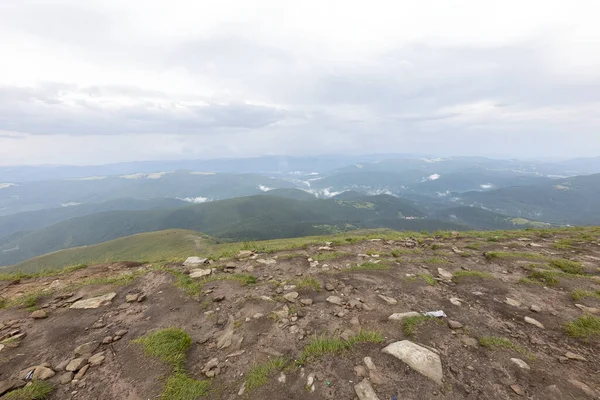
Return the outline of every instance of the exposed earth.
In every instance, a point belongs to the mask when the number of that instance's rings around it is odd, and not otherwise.
[[[53,387],[48,399],[240,399],[414,399],[600,399],[600,243],[597,229],[544,233],[523,231],[517,236],[473,236],[455,232],[436,237],[398,240],[377,239],[347,244],[328,243],[266,254],[244,251],[236,257],[214,260],[199,259],[167,264],[113,263],[77,268],[52,276],[6,279],[0,282],[4,308],[0,310],[0,395],[8,399],[31,399],[19,387],[45,381]],[[178,328],[192,339],[180,367],[174,367],[145,351],[143,344],[132,341],[167,328]],[[206,393],[163,392],[170,375],[182,372],[205,385]],[[423,313],[442,310],[444,316],[424,317]]]

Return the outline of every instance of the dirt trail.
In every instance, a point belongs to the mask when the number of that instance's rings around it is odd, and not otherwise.
[[[459,237],[433,238],[419,242],[375,240],[329,248],[327,244],[306,249],[268,254],[244,254],[242,259],[220,260],[205,268],[216,267],[198,294],[190,295],[175,285],[182,280],[171,272],[146,265],[119,263],[94,266],[61,276],[1,283],[2,297],[9,302],[32,291],[47,288],[49,294],[36,302],[47,318],[35,319],[25,307],[0,309],[0,337],[5,336],[0,352],[0,385],[19,376],[19,372],[43,364],[56,373],[47,380],[56,387],[48,399],[152,399],[160,396],[171,369],[161,361],[145,355],[139,345],[130,342],[153,330],[171,327],[183,328],[193,339],[184,367],[190,377],[210,381],[209,399],[369,399],[354,386],[363,381],[381,399],[600,399],[600,335],[578,338],[568,334],[564,324],[600,312],[600,245],[597,237],[574,243],[568,248],[554,245],[568,234],[544,238],[524,232],[522,238],[490,241]],[[381,351],[386,346],[406,339],[440,358],[443,380],[439,382],[408,363]],[[91,366],[80,379],[72,381],[65,377],[64,364],[73,360],[76,346],[94,341],[105,342],[85,357],[100,353],[101,363]],[[301,359],[303,350],[318,338],[346,338],[346,350]],[[262,385],[249,384],[254,368],[281,356],[288,366],[271,371]],[[89,277],[104,278],[131,272],[137,277],[121,287],[101,280],[64,294],[65,289]],[[77,298],[86,299],[114,292],[115,298],[93,310],[69,308]],[[443,310],[447,318],[389,320],[392,313],[423,312]],[[579,275],[564,275],[555,260],[573,260],[567,267],[580,267]],[[382,340],[352,341],[359,332],[378,332]],[[253,275],[257,283],[243,285],[239,278],[237,274]],[[218,359],[209,377],[205,366],[212,358]],[[190,267],[170,265],[176,271],[189,273]],[[19,341],[7,339],[25,333]],[[244,382],[249,387],[240,394]]]

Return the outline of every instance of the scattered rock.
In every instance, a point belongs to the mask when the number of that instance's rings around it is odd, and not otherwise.
[[[511,358],[511,361],[516,364],[519,368],[523,369],[530,370],[530,366],[524,361],[520,359],[516,358]]]
[[[571,378],[568,382],[573,386],[581,391],[591,398],[594,399],[598,396],[595,390],[590,387],[586,384],[580,381],[572,379]]]
[[[524,319],[526,323],[528,323],[537,327],[541,329],[545,329],[543,324],[538,321],[535,319],[529,317],[525,317]]]
[[[237,254],[236,258],[241,259],[250,257],[254,255],[254,252],[250,250],[242,250]]]
[[[452,251],[456,254],[460,254],[459,255],[466,253],[465,252],[461,250],[456,247],[452,247]]]
[[[565,357],[572,360],[576,360],[585,362],[589,361],[584,357],[582,356],[569,351],[570,352],[565,353]]]
[[[116,292],[112,292],[101,296],[95,297],[89,299],[77,301],[70,306],[71,309],[93,309],[98,308],[103,305],[113,300],[116,296]]]
[[[147,294],[140,294],[138,297],[137,302],[141,302],[145,301],[147,296],[145,295]]]
[[[48,315],[46,311],[42,310],[37,310],[31,313],[31,318],[36,319],[44,319],[48,317]]]
[[[366,368],[361,365],[357,365],[359,366],[355,366],[354,369],[355,374],[359,377],[366,377],[368,374]]]
[[[380,372],[371,370],[370,372],[369,370],[369,378],[372,383],[377,385],[381,385],[386,384],[387,380]]]
[[[461,306],[461,300],[455,297],[450,298],[449,300],[452,304],[457,306]]]
[[[255,319],[259,319],[264,317],[264,314],[260,313],[255,313],[252,318]]]
[[[530,306],[530,310],[533,312],[539,313],[543,311],[542,310],[540,306],[534,304]]]
[[[233,337],[235,320],[230,314],[228,322],[222,334],[219,338],[217,342],[217,348],[220,349],[226,348],[230,346],[232,342]]]
[[[70,359],[65,359],[67,360],[64,360],[55,366],[57,367],[53,368],[57,371],[64,371],[66,367],[70,361]]]
[[[505,303],[514,307],[520,307],[522,303],[520,301],[507,297],[505,301],[504,301]]]
[[[365,378],[363,381],[355,385],[354,387],[356,394],[360,400],[379,400],[369,381]]]
[[[428,349],[406,340],[393,343],[382,349],[383,353],[389,354],[399,359],[421,374],[427,377],[439,385],[443,385],[443,373],[441,361],[439,355]]]
[[[54,376],[55,372],[51,369],[45,366],[39,365],[33,366],[20,371],[19,376],[20,380],[25,380],[26,376],[33,370],[33,374],[32,379],[39,380],[46,380]]]
[[[102,364],[105,359],[104,352],[100,352],[90,357],[88,361],[91,366],[96,366]]]
[[[121,329],[116,332],[115,333],[116,336],[120,336],[121,337],[127,334],[128,332],[129,331],[125,329]]]
[[[340,335],[341,338],[347,341],[351,338],[357,334],[353,331],[349,329],[345,329]]]
[[[379,294],[378,297],[388,304],[393,305],[397,304],[397,300],[391,297],[390,297],[383,295]]]
[[[283,295],[284,300],[285,299],[289,302],[294,303],[298,297],[300,295],[296,292],[290,292]]]
[[[68,371],[70,372],[66,372],[60,375],[59,379],[59,383],[64,385],[69,383],[73,380],[74,374],[75,373]]]
[[[80,380],[83,378],[90,366],[90,364],[86,364],[76,373],[73,379],[76,380]]]
[[[524,396],[525,394],[523,390],[519,385],[513,384],[509,386],[511,387],[511,388],[517,395],[521,396]]]
[[[72,372],[80,370],[87,363],[87,359],[82,357],[78,358],[76,358],[71,360],[66,367],[66,371],[70,371]]]
[[[211,275],[212,271],[210,268],[204,268],[206,269],[198,268],[200,269],[195,269],[191,270],[189,275],[191,279],[192,278],[201,278],[206,276]]]
[[[452,320],[448,320],[448,322],[447,323],[450,329],[459,329],[463,328],[463,324],[460,323],[460,322]]]
[[[353,316],[350,321],[350,324],[357,326],[360,325],[360,324],[359,320],[357,316]]]
[[[8,380],[0,381],[0,396],[11,390],[14,390],[22,387],[26,385],[26,382],[22,380],[18,379],[10,379]]]
[[[543,247],[543,245],[534,243],[532,242],[531,242],[527,244],[527,246],[532,247],[539,248]]]
[[[388,317],[388,320],[401,321],[406,318],[418,316],[422,315],[421,314],[417,312],[411,311],[412,312],[396,313],[393,314]]]
[[[340,297],[336,296],[330,296],[325,300],[328,302],[332,304],[341,306],[345,303],[344,302]]]
[[[276,260],[272,259],[257,259],[256,262],[265,265],[272,265],[276,264]]]
[[[215,302],[220,302],[224,300],[225,299],[225,295],[220,295],[213,297],[212,301]]]
[[[302,299],[301,298],[300,303],[306,306],[309,306],[313,304],[313,300],[311,299]]]
[[[452,279],[453,275],[452,273],[442,268],[438,268],[438,275],[443,279],[449,281]]]
[[[212,377],[217,376],[220,372],[219,362],[218,358],[213,358],[207,362],[204,366],[201,371],[208,377]]]
[[[207,258],[195,257],[189,257],[184,261],[183,265],[186,266],[190,267],[202,265],[208,263],[208,259]]]
[[[139,295],[137,294],[127,294],[126,297],[126,302],[128,303],[137,302]]]
[[[330,291],[334,291],[335,288],[333,284],[329,282],[325,283],[325,290]]]
[[[246,388],[246,383],[244,382],[241,387],[239,391],[238,392],[238,396],[243,396],[244,393]]]
[[[371,370],[375,370],[377,369],[372,360],[370,357],[365,357],[363,360],[363,361],[368,369]]]
[[[100,343],[96,341],[92,341],[94,342],[89,342],[81,345],[75,348],[74,353],[77,357],[77,355],[91,354],[98,349]]]
[[[113,342],[113,337],[111,336],[107,336],[102,340],[102,344],[109,344]]]
[[[596,314],[600,314],[600,308],[593,307],[589,307],[584,305],[579,304],[575,304],[576,307],[587,313]]]

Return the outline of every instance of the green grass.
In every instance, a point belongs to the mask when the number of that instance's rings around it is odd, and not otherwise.
[[[384,342],[385,338],[381,333],[374,331],[362,331],[347,340],[338,337],[316,336],[305,346],[301,355],[297,363],[303,365],[310,361],[318,359],[328,355],[332,355],[339,354],[354,347],[355,345],[365,343],[374,343],[378,344]]]
[[[145,355],[156,357],[169,364],[177,371],[182,370],[186,352],[192,344],[192,339],[184,330],[172,327],[151,332],[137,339],[131,341],[131,343],[142,345]]]
[[[453,277],[452,280],[456,282],[457,279],[463,277],[474,277],[484,279],[492,279],[493,275],[491,273],[480,271],[470,271],[460,270],[453,273]]]
[[[379,270],[387,270],[391,268],[391,266],[387,263],[383,261],[378,263],[372,262],[365,262],[359,265],[344,269],[344,271],[358,271]]]
[[[529,273],[527,280],[528,279],[534,282],[538,282],[543,285],[548,286],[553,286],[557,285],[561,282],[557,277],[558,273],[554,271],[538,270],[534,270]]]
[[[264,363],[258,364],[251,368],[247,375],[246,380],[246,390],[249,392],[254,390],[260,387],[265,385],[268,381],[269,376],[272,372],[284,370],[288,364],[288,360],[283,357],[277,357],[279,358],[272,359]]]
[[[184,372],[175,372],[168,378],[161,396],[161,399],[166,400],[195,400],[200,397],[206,396],[209,392],[210,382],[203,380],[196,380],[187,376]]]
[[[321,285],[319,281],[315,278],[313,277],[308,277],[295,281],[296,287],[298,291],[303,291],[312,290],[317,292],[321,291]]]
[[[590,297],[598,299],[600,299],[600,290],[594,292],[592,291],[588,291],[580,289],[579,289],[572,292],[572,296],[573,300],[579,300],[583,298]]]
[[[437,282],[433,277],[433,276],[427,273],[422,273],[424,274],[418,274],[417,277],[423,279],[427,284],[431,286],[434,286],[438,283]]]
[[[2,340],[0,343],[5,345],[9,347],[18,347],[18,345],[20,342],[20,340],[18,338],[14,337],[9,337],[9,338]]]
[[[508,339],[499,337],[491,336],[487,336],[479,338],[479,344],[484,347],[492,349],[506,349],[513,350],[529,358],[533,358],[533,355],[524,348],[514,343]]]
[[[583,270],[583,267],[581,263],[576,262],[564,259],[555,259],[550,262],[550,266],[561,270],[566,273],[573,274],[582,274]]]
[[[473,250],[479,250],[483,244],[484,243],[478,242],[472,242],[474,243],[469,243],[469,244],[465,246],[465,248]]]
[[[353,256],[352,255],[351,253],[343,252],[327,252],[325,253],[319,253],[312,255],[312,259],[318,261],[327,261],[349,256]]]
[[[224,280],[230,280],[239,282],[240,284],[244,286],[256,284],[257,281],[255,276],[246,274],[232,274],[214,275],[214,274],[200,280],[200,284],[205,284],[211,282],[219,281]]]
[[[278,259],[283,260],[297,258],[302,258],[306,257],[306,255],[302,253],[290,253],[286,254],[278,255]]]
[[[600,318],[595,316],[590,315],[586,315],[564,325],[565,332],[570,336],[577,338],[587,338],[591,337],[600,336]]]
[[[10,392],[1,397],[4,400],[44,400],[53,392],[54,388],[52,385],[44,381],[34,381],[29,385],[24,387]]]
[[[487,260],[498,259],[520,259],[541,260],[545,260],[549,258],[539,253],[519,252],[513,252],[495,251],[485,252],[484,256]]]
[[[574,240],[572,239],[561,239],[559,240],[552,245],[556,249],[560,249],[569,250],[574,248],[573,243],[574,245]]]
[[[448,260],[438,257],[431,257],[423,259],[423,262],[429,264],[444,264],[448,263]]]
[[[436,321],[440,323],[442,321],[434,317],[420,315],[418,316],[408,317],[402,320],[402,329],[405,336],[413,336],[416,332],[419,326],[429,321]]]
[[[64,275],[88,267],[85,263],[66,267],[57,270],[45,269],[38,272],[30,273],[26,273],[21,271],[17,271],[9,273],[0,273],[0,281],[11,281],[25,279],[34,279],[44,277],[52,277]]]
[[[424,253],[421,249],[396,249],[391,251],[392,256],[397,258],[402,256],[403,255],[419,255]]]

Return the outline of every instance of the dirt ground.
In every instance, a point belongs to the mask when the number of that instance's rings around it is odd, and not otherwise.
[[[10,342],[0,350],[0,382],[14,378],[23,370],[45,363],[57,373],[48,380],[57,387],[49,399],[159,399],[170,370],[159,360],[146,356],[133,340],[155,329],[179,327],[194,339],[184,364],[190,377],[211,380],[209,399],[356,399],[355,385],[364,379],[355,373],[355,366],[365,366],[363,358],[370,357],[377,370],[369,380],[379,399],[575,399],[600,398],[600,337],[575,338],[566,334],[564,325],[582,316],[599,312],[600,298],[591,296],[573,300],[574,290],[600,291],[600,238],[573,243],[571,248],[556,248],[555,243],[565,235],[543,238],[523,231],[523,238],[491,241],[460,237],[432,238],[421,242],[374,240],[322,250],[318,247],[218,261],[211,267],[228,265],[231,272],[256,276],[257,283],[244,286],[235,280],[213,280],[204,284],[200,294],[191,296],[176,286],[176,276],[148,265],[121,263],[93,266],[60,276],[0,283],[0,295],[8,301],[31,291],[48,288],[50,293],[36,303],[49,317],[35,320],[26,308],[7,308],[0,310],[0,337],[27,333],[21,340]],[[382,350],[387,344],[407,339],[440,355],[444,384],[439,385]],[[360,343],[342,352],[312,359],[303,365],[295,364],[305,346],[317,337],[350,337],[360,331],[379,331],[385,339],[382,343]],[[120,329],[128,332],[119,340],[101,346],[94,352],[104,352],[104,362],[91,367],[80,380],[60,384],[65,362],[74,358],[73,349],[82,344],[115,336]],[[562,258],[582,263],[587,274],[579,276],[559,275],[557,285],[549,286],[521,282],[534,270],[553,270],[548,260]],[[292,361],[291,367],[270,373],[266,385],[238,394],[252,368],[280,356]],[[402,322],[387,319],[391,314],[413,311],[421,313],[443,309],[448,318],[426,320],[407,336]],[[124,286],[97,284],[81,287],[65,298],[63,289],[86,278],[113,276],[129,271],[140,275]],[[69,309],[75,298],[86,299],[111,292],[117,293],[111,302],[94,309]],[[479,340],[489,336],[507,339],[516,346],[512,348],[481,346]],[[208,379],[201,370],[212,357],[219,360],[220,373]],[[233,327],[231,345],[219,349],[217,345],[224,332]],[[321,288],[292,288],[308,278],[315,278]],[[316,263],[310,258],[336,251],[338,257]],[[144,301],[126,302],[127,294],[145,294]],[[353,269],[367,261],[369,266],[388,265],[388,269]],[[466,272],[481,271],[492,276],[456,276]],[[326,300],[335,295],[345,303],[341,307]],[[295,291],[300,296],[289,301],[282,296]],[[525,317],[536,319],[544,328],[525,322]],[[214,277],[230,275],[219,268],[212,273]],[[450,328],[448,320],[460,322],[462,328]],[[525,361],[529,369],[518,367],[515,358]],[[396,305],[384,301],[379,295],[396,299]],[[173,265],[178,271],[189,272],[187,266]],[[497,257],[488,256],[495,251],[510,253]],[[452,280],[443,278],[445,270],[454,275]],[[538,260],[519,253],[538,254]],[[300,302],[307,299],[313,300],[311,306]]]

